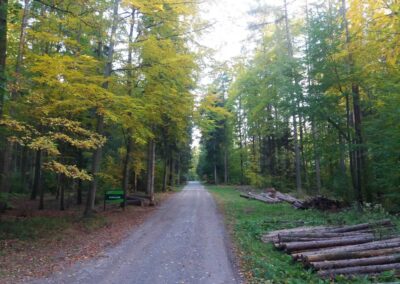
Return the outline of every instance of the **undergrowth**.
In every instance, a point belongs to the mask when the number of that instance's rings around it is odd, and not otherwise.
[[[245,274],[249,276],[249,283],[286,283],[291,284],[314,283],[323,284],[332,282],[318,278],[313,271],[304,269],[300,264],[294,263],[289,255],[277,250],[270,244],[263,243],[260,239],[263,234],[270,231],[302,226],[335,225],[354,224],[389,218],[399,225],[399,220],[383,211],[370,208],[362,213],[352,208],[336,213],[311,210],[296,210],[286,203],[274,204],[266,204],[258,201],[241,198],[239,192],[229,187],[223,187],[209,186],[209,191],[213,194],[224,213],[227,222],[232,231],[233,238],[239,254]],[[335,283],[372,283],[394,281],[393,273],[387,272],[374,279],[369,279],[365,277],[360,277],[355,279],[337,278]]]

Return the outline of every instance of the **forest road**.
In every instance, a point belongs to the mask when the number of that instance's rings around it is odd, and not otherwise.
[[[117,284],[134,283],[142,284],[175,283],[186,283],[190,284],[205,283],[209,284],[236,283],[240,282],[234,263],[229,241],[224,226],[223,220],[219,213],[212,197],[199,182],[190,182],[182,192],[176,194],[159,207],[157,211],[143,224],[132,231],[127,238],[117,246],[109,249],[99,258],[85,262],[78,263],[71,268],[45,279],[36,280],[31,283],[65,283],[106,284],[113,283]]]

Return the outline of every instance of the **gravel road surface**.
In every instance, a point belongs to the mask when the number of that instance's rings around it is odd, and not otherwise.
[[[78,264],[49,278],[34,281],[33,283],[75,283],[94,284],[109,283],[121,284],[130,283],[146,284],[169,283],[208,283],[212,284],[233,283],[240,283],[233,261],[229,243],[222,219],[211,196],[202,185],[196,182],[190,182],[182,192],[176,194],[162,205],[158,209],[144,224],[137,228],[119,245],[104,252],[102,256],[96,259]]]

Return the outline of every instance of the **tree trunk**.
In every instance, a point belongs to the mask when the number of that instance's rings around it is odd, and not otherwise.
[[[92,172],[93,178],[90,189],[88,194],[86,206],[84,214],[88,218],[94,210],[96,193],[97,191],[98,179],[97,175],[100,169],[101,162],[102,156],[102,148],[100,147],[94,151],[92,161]],[[109,78],[112,73],[112,68],[114,56],[116,36],[117,27],[119,22],[119,15],[118,15],[120,0],[114,0],[113,5],[113,11],[111,31],[110,36],[108,56],[106,64],[104,70],[104,77]],[[104,131],[104,119],[103,114],[97,112],[97,133],[102,135]],[[109,88],[109,83],[107,79],[103,85],[104,90]]]
[[[4,102],[7,91],[7,87],[6,66],[7,44],[7,22],[8,4],[8,0],[0,0],[0,120],[3,116],[4,106]]]
[[[162,192],[166,192],[167,190],[168,173],[168,166],[169,162],[168,159],[165,159],[164,162],[163,177],[163,181]]]
[[[380,241],[376,241],[363,244],[348,245],[339,247],[323,249],[318,251],[308,251],[300,253],[296,257],[304,258],[305,261],[312,262],[312,257],[315,256],[319,258],[323,258],[323,255],[327,255],[335,253],[349,252],[353,252],[371,250],[380,249],[393,248],[400,247],[400,238],[396,238],[394,239],[384,240]]]
[[[33,188],[32,190],[30,199],[32,200],[36,200],[37,194],[39,193],[41,185],[41,177],[42,173],[41,169],[42,161],[42,152],[41,150],[37,150],[36,153],[35,164],[34,181]]]
[[[65,209],[65,179],[63,175],[61,173],[60,186],[60,211],[64,211]]]
[[[334,239],[318,240],[314,241],[298,242],[283,243],[279,246],[289,252],[296,251],[315,249],[325,248],[330,247],[334,247],[346,245],[360,244],[370,242],[374,240],[374,236],[359,236],[353,237],[352,235],[348,237],[342,237]]]
[[[126,149],[126,153],[124,161],[123,174],[122,189],[123,187],[124,195],[125,199],[124,208],[126,207],[126,198],[129,190],[130,170],[130,163],[133,146],[133,141],[130,134],[130,130],[128,130],[128,135]]]
[[[5,98],[7,94],[7,85],[6,66],[7,44],[7,22],[8,4],[8,0],[0,0],[0,119],[3,119],[4,105]],[[2,167],[4,156],[4,151],[0,149],[0,182],[2,183],[5,178],[4,176],[4,170]],[[0,210],[6,208],[6,203],[0,201]],[[0,188],[0,192],[4,192],[2,187]],[[4,138],[0,137],[2,140]],[[6,141],[3,142],[7,143]]]
[[[172,188],[176,185],[174,183],[175,167],[175,159],[172,157],[170,157],[170,161],[169,174],[169,186],[171,186]]]
[[[400,270],[400,263],[393,263],[391,264],[377,265],[361,266],[344,268],[328,270],[322,270],[318,272],[318,276],[325,278],[333,278],[338,275],[352,275],[380,273],[385,271],[396,270],[396,271]]]
[[[224,184],[228,184],[228,153],[226,147],[227,147],[225,144],[224,155]]]
[[[76,203],[77,201],[77,205],[81,205],[83,201],[82,194],[82,189],[83,183],[81,179],[78,179],[77,190],[77,198]],[[84,159],[82,151],[79,151],[78,154],[78,166],[79,168],[83,168],[84,166]]]
[[[155,142],[154,140],[150,140],[148,144],[148,153],[147,174],[147,195],[149,196],[150,202],[150,203],[154,205],[154,190],[155,160]]]
[[[355,152],[356,156],[355,164],[357,173],[357,186],[356,190],[357,202],[362,205],[363,201],[363,186],[362,175],[364,171],[363,162],[363,152],[362,123],[361,111],[360,100],[360,93],[358,84],[353,84],[352,86],[353,102],[354,116],[355,136],[356,148]]]
[[[309,261],[313,261],[309,263],[320,263],[338,260],[345,260],[352,259],[365,258],[383,256],[395,254],[399,254],[400,252],[400,247],[396,247],[392,248],[382,249],[371,250],[352,252],[343,252],[330,254],[320,255],[315,255],[307,257],[308,262]]]
[[[313,122],[312,120],[312,126],[311,124],[312,131],[313,145],[314,151],[315,169],[316,183],[317,189],[317,193],[320,194],[322,186],[321,181],[320,159],[319,150],[318,152],[317,145],[317,133],[314,120]]]
[[[84,214],[87,218],[88,217],[93,213],[95,206],[95,200],[97,189],[98,182],[98,178],[97,175],[100,169],[101,160],[102,154],[102,148],[97,148],[99,149],[94,150],[92,164],[92,171],[93,179],[88,193],[86,205]],[[98,115],[97,118],[97,133],[102,134],[104,129],[104,118],[102,115]]]
[[[310,263],[310,266],[318,270],[327,270],[340,268],[360,266],[375,265],[380,265],[385,264],[396,263],[400,262],[400,254],[394,254],[392,255],[388,255],[375,257],[371,257],[354,259],[348,259],[332,261],[326,261],[314,263]]]
[[[37,193],[39,193],[40,197],[39,204],[39,210],[43,210],[44,208],[44,189],[42,183],[42,173],[41,169],[42,161],[42,152],[43,151],[39,150],[36,152],[35,165],[35,172],[33,188],[31,196],[31,200],[37,199],[36,198]]]
[[[302,194],[301,168],[301,162],[300,147],[298,137],[297,120],[295,112],[293,114],[293,133],[295,153],[295,160],[296,182],[296,187],[298,194]],[[293,52],[292,39],[291,37],[289,23],[287,0],[284,0],[285,25],[287,43],[288,47],[288,52],[290,59],[294,59]],[[293,98],[293,108],[296,109],[297,107],[297,103],[295,98]],[[292,79],[294,83],[295,81],[294,74],[292,74]],[[294,93],[291,95],[295,95]]]

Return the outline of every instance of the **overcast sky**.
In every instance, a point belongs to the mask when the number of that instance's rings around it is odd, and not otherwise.
[[[222,61],[229,60],[236,56],[240,55],[242,47],[246,44],[246,40],[250,33],[247,28],[252,18],[248,15],[248,11],[258,3],[264,4],[270,6],[283,7],[283,0],[204,0],[200,6],[202,18],[207,19],[210,23],[214,23],[213,27],[206,31],[203,35],[200,41],[203,45],[216,50],[215,59]],[[294,14],[304,13],[302,10],[307,0],[287,0],[290,14]],[[308,0],[308,4],[314,2],[314,0]]]
[[[283,0],[202,0],[200,7],[201,17],[214,25],[205,31],[199,41],[203,45],[216,51],[212,59],[221,62],[227,61],[241,55],[242,46],[251,46],[251,42],[247,40],[250,35],[250,31],[248,29],[248,25],[252,18],[247,12],[258,3],[257,2],[271,6],[283,7]],[[304,7],[306,0],[288,0],[289,10],[291,14],[297,13],[301,13],[300,7]],[[204,70],[201,83],[206,84],[211,82],[206,69]],[[195,139],[194,146],[198,146],[198,131],[195,131],[194,137]],[[307,0],[311,2],[314,0]]]

